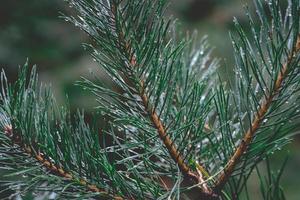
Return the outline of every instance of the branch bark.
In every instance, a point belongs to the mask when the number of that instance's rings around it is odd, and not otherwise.
[[[295,46],[288,57],[286,62],[283,66],[276,80],[275,81],[273,89],[271,93],[264,100],[254,118],[250,127],[246,132],[244,136],[236,150],[225,166],[226,166],[223,172],[215,185],[214,190],[217,193],[219,193],[227,182],[232,174],[236,166],[243,155],[247,151],[247,147],[249,146],[253,139],[256,133],[260,127],[263,120],[269,109],[272,104],[273,100],[278,94],[283,84],[284,80],[288,73],[289,67],[293,60],[293,58],[300,50],[300,35],[299,35]]]
[[[87,181],[83,179],[79,179],[75,177],[70,173],[66,171],[60,166],[55,165],[53,162],[48,159],[47,158],[44,153],[38,152],[31,146],[28,145],[23,142],[21,137],[13,131],[13,129],[11,125],[7,125],[4,129],[4,134],[9,138],[10,138],[13,143],[21,147],[24,152],[33,158],[42,165],[46,168],[46,170],[55,175],[62,177],[67,180],[77,182],[81,185],[87,188],[87,190],[91,192],[100,193],[103,195],[115,200],[123,200],[123,198],[118,196],[115,196],[102,189],[95,185],[87,182]]]

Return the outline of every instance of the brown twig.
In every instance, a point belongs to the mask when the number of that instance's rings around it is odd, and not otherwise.
[[[193,180],[197,183],[200,182],[204,182],[204,180],[199,180],[199,176],[192,172],[192,171],[188,165],[187,166],[184,160],[178,151],[174,143],[167,133],[164,125],[158,116],[154,109],[152,109],[147,96],[145,92],[145,90],[143,82],[142,81],[141,86],[142,90],[140,95],[144,106],[146,110],[149,115],[152,122],[154,126],[157,130],[159,136],[163,143],[166,147],[168,151],[172,158],[177,164],[182,173],[187,177],[191,178]]]
[[[141,79],[139,86],[140,93],[139,95],[141,98],[146,111],[148,114],[152,122],[158,133],[159,137],[168,150],[170,155],[174,161],[178,166],[185,178],[189,179],[192,185],[197,184],[201,185],[202,191],[203,192],[208,194],[212,194],[210,189],[203,178],[204,176],[199,172],[200,174],[195,173],[185,162],[183,158],[178,151],[175,144],[169,136],[163,123],[156,112],[153,108],[149,101],[149,99],[146,93],[146,89],[144,85],[144,81]],[[136,57],[133,55],[131,55],[133,51],[130,43],[126,41],[123,32],[117,29],[117,25],[115,23],[115,27],[118,32],[119,46],[122,46],[123,43],[127,52],[130,56],[129,60],[132,67],[136,67],[137,65]],[[115,21],[117,14],[117,9],[116,5],[112,4],[111,7],[111,11]]]
[[[281,88],[283,84],[284,80],[288,73],[289,67],[293,60],[293,58],[300,50],[300,37],[299,35],[295,46],[288,57],[286,63],[282,67],[275,82],[272,92],[267,96],[259,107],[259,109],[256,114],[249,129],[245,132],[244,136],[236,150],[225,166],[226,166],[218,180],[215,186],[214,191],[218,193],[220,192],[226,183],[229,179],[233,172],[235,167],[238,163],[243,154],[247,151],[247,147],[249,146],[253,139],[257,131],[260,127],[262,122],[270,107],[273,101],[274,97],[279,94]]]
[[[4,129],[4,134],[5,132],[6,136],[10,138],[13,143],[21,147],[24,152],[34,158],[40,163],[51,173],[59,176],[64,178],[69,181],[74,181],[87,188],[87,190],[92,191],[90,192],[100,193],[103,195],[107,196],[115,200],[123,200],[123,198],[118,196],[114,196],[106,191],[93,184],[89,183],[85,180],[83,179],[79,179],[75,178],[72,174],[66,171],[60,166],[55,165],[53,162],[48,159],[47,158],[43,153],[35,151],[32,146],[27,145],[23,143],[22,138],[17,134],[15,134],[11,125],[7,125]]]

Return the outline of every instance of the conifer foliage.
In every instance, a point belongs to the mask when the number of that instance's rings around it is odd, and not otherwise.
[[[9,84],[3,71],[1,75],[0,142],[0,167],[5,173],[1,179],[2,190],[0,196],[13,191],[12,197],[21,196],[30,192],[36,196],[47,194],[49,198],[67,199],[186,199],[242,199],[241,194],[247,193],[247,182],[250,175],[261,161],[290,141],[291,136],[296,133],[300,111],[300,75],[299,71],[300,49],[299,27],[300,23],[300,2],[296,0],[283,1],[275,0],[255,0],[256,14],[252,14],[245,8],[251,34],[246,33],[238,20],[234,19],[235,28],[230,34],[234,50],[236,64],[233,72],[235,76],[234,81],[221,82],[216,68],[222,64],[211,57],[211,50],[205,38],[199,41],[195,35],[183,37],[175,33],[176,23],[165,15],[167,0],[68,0],[69,5],[77,11],[77,15],[64,18],[91,36],[92,43],[84,46],[90,52],[93,58],[115,84],[115,88],[100,80],[94,81],[83,78],[78,85],[94,94],[99,106],[94,110],[109,120],[109,125],[104,129],[96,123],[86,121],[83,113],[79,112],[74,116],[65,108],[57,105],[50,90],[39,85],[36,67],[30,68],[27,63],[20,70],[18,80],[13,84]],[[259,172],[262,195],[263,199],[284,199],[283,191],[279,186],[278,180],[282,171],[277,176],[271,174],[266,178]]]

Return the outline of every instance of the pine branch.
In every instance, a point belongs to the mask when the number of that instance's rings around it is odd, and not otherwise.
[[[108,198],[116,200],[121,200],[124,198],[110,194],[106,191],[93,184],[87,182],[86,180],[82,179],[78,179],[73,175],[70,173],[66,171],[60,166],[58,166],[46,157],[48,156],[43,153],[38,151],[38,152],[30,145],[31,146],[26,145],[22,140],[21,136],[15,133],[10,125],[7,125],[4,129],[4,134],[9,138],[10,138],[13,143],[21,147],[25,153],[32,157],[33,158],[43,166],[46,170],[55,175],[59,176],[63,178],[67,181],[71,181],[81,185],[87,188],[87,190],[92,191],[90,192],[98,193],[102,196],[108,197]]]
[[[212,191],[210,189],[207,185],[203,177],[202,171],[198,171],[198,174],[194,173],[192,169],[185,163],[184,158],[180,154],[176,147],[174,142],[169,136],[166,130],[165,126],[161,120],[153,107],[150,103],[147,95],[145,91],[144,80],[138,80],[139,84],[137,91],[140,90],[140,96],[142,100],[145,110],[148,114],[154,126],[157,130],[159,137],[168,150],[170,155],[174,161],[178,166],[180,170],[183,174],[185,178],[190,179],[192,185],[199,184],[203,190],[203,192],[210,196]],[[132,49],[132,45],[128,42],[126,42],[124,38],[124,34],[120,29],[118,32],[119,43],[119,47],[123,45],[121,44],[125,44],[125,50],[129,56],[128,60],[132,68],[136,68],[138,66],[137,62],[136,57],[132,52],[136,52]],[[116,16],[118,15],[118,10],[117,6],[113,0],[111,7],[112,19],[116,20]],[[205,167],[198,164],[198,167],[206,171]],[[114,30],[119,30],[116,26]],[[134,71],[131,72],[134,74]]]
[[[85,45],[95,59],[116,86],[117,91],[102,80],[96,82],[85,79],[79,84],[85,89],[89,89],[95,95],[99,105],[96,109],[109,123],[100,138],[97,122],[87,124],[83,114],[79,111],[73,121],[68,111],[63,108],[57,108],[50,91],[42,92],[37,86],[37,76],[34,69],[28,77],[27,69],[22,69],[18,80],[15,84],[9,85],[3,72],[1,79],[2,83],[0,117],[0,129],[4,134],[0,135],[0,150],[4,152],[5,158],[0,157],[0,162],[8,170],[18,170],[16,160],[21,157],[26,166],[19,174],[25,174],[32,169],[40,169],[39,173],[51,172],[42,178],[36,177],[33,184],[27,181],[26,187],[36,187],[38,182],[48,182],[53,177],[77,186],[71,188],[72,192],[89,193],[93,197],[100,195],[114,199],[179,199],[192,196],[196,199],[238,199],[241,191],[247,189],[247,181],[252,171],[263,158],[289,141],[289,133],[298,123],[286,124],[300,117],[299,95],[300,89],[299,64],[300,60],[299,11],[300,5],[298,0],[291,0],[283,18],[278,0],[270,0],[267,6],[270,12],[266,14],[262,1],[256,0],[258,13],[262,28],[257,30],[248,11],[249,22],[253,39],[249,39],[239,23],[235,20],[238,39],[232,36],[236,62],[236,86],[232,87],[230,82],[228,87],[212,80],[216,64],[210,57],[210,51],[204,38],[199,45],[193,39],[187,38],[180,42],[170,32],[171,21],[164,19],[165,0],[69,0],[70,4],[79,12],[77,16],[67,18],[91,36],[94,45]],[[69,184],[59,186],[62,195]],[[23,155],[29,155],[30,159],[38,162],[29,163]],[[14,145],[21,147],[19,152],[10,148]],[[287,98],[293,105],[286,104]],[[279,186],[275,181],[274,188]],[[271,22],[267,21],[270,14]],[[54,189],[49,186],[48,191]],[[221,173],[215,182],[215,178]]]
[[[4,154],[0,161],[4,166],[3,168],[11,171],[19,170],[15,167],[11,168],[11,165],[20,162],[25,162],[20,167],[27,168],[16,173],[21,175],[25,174],[29,171],[33,173],[33,183],[21,182],[22,187],[29,188],[34,187],[39,191],[39,182],[47,182],[51,183],[51,179],[58,179],[60,183],[56,182],[53,186],[47,186],[49,191],[53,191],[62,196],[75,196],[80,194],[83,197],[105,197],[111,199],[122,199],[126,196],[126,199],[133,199],[133,195],[126,191],[126,195],[121,191],[123,188],[127,191],[133,188],[129,185],[123,186],[122,176],[115,172],[114,167],[109,162],[105,152],[101,151],[98,131],[95,129],[91,130],[84,120],[83,115],[79,114],[75,125],[70,122],[64,109],[56,110],[51,94],[45,92],[37,91],[37,77],[34,67],[29,77],[27,63],[20,71],[18,81],[13,85],[8,84],[4,73],[1,74],[2,91],[1,92],[0,129],[4,136],[0,135],[1,139],[1,154]],[[21,149],[13,154],[11,151],[13,145],[18,145]],[[53,187],[62,187],[61,191],[54,190]],[[28,163],[28,158],[38,162]],[[51,174],[43,175],[38,175],[47,171]],[[116,192],[116,187],[124,187],[122,188]],[[70,194],[69,190],[77,192]],[[57,118],[61,117],[58,124]],[[7,184],[13,184],[9,180]],[[43,166],[47,170],[42,170]],[[71,182],[66,185],[66,181]],[[11,163],[14,159],[18,160]]]
[[[220,192],[228,180],[232,176],[233,171],[243,155],[247,150],[247,148],[255,136],[257,130],[260,128],[261,124],[265,118],[266,113],[268,112],[273,100],[280,92],[281,88],[284,83],[284,79],[289,71],[289,65],[293,62],[293,58],[299,53],[300,49],[300,37],[299,35],[297,41],[295,45],[292,49],[290,54],[288,55],[286,63],[282,67],[275,82],[273,90],[270,93],[264,100],[260,106],[258,112],[257,112],[251,125],[245,134],[239,145],[232,156],[229,160],[225,167],[223,172],[219,178],[216,184],[214,189],[216,192]]]

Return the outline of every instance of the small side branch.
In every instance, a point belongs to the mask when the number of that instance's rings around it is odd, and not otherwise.
[[[218,193],[220,192],[229,179],[242,156],[247,150],[247,148],[250,144],[259,128],[272,103],[274,98],[278,95],[283,84],[285,78],[288,73],[289,67],[293,60],[293,58],[300,50],[300,35],[298,38],[296,45],[293,49],[288,57],[286,62],[283,66],[276,80],[275,81],[273,89],[269,96],[266,97],[263,102],[260,106],[258,111],[255,116],[250,127],[246,132],[244,136],[236,150],[225,166],[226,166],[223,172],[219,178],[215,186],[214,191]]]
[[[6,134],[6,136],[10,138],[13,143],[21,147],[24,152],[29,155],[36,160],[45,167],[48,171],[69,181],[73,181],[87,188],[87,190],[91,192],[100,193],[105,196],[109,197],[115,200],[123,200],[123,198],[118,196],[114,196],[106,191],[93,184],[89,183],[85,180],[83,179],[79,179],[75,177],[70,173],[66,171],[61,167],[56,165],[45,156],[46,155],[40,152],[36,153],[36,151],[30,146],[23,143],[22,139],[19,135],[14,133],[12,126],[8,125],[4,128],[4,134]]]

